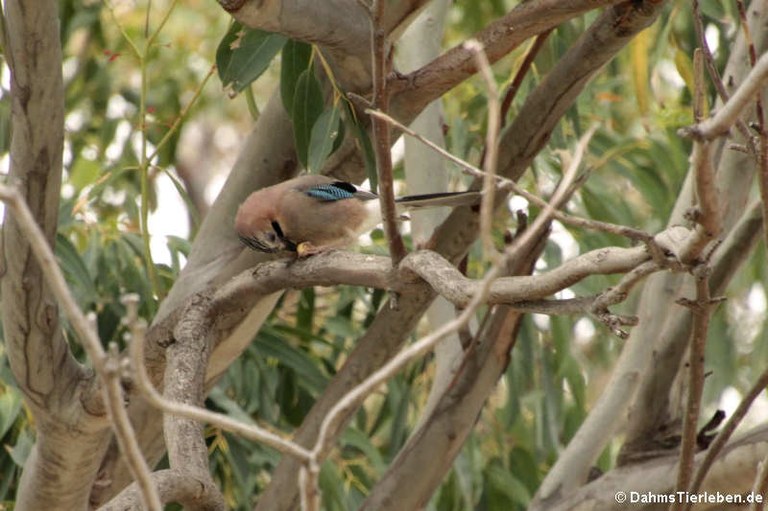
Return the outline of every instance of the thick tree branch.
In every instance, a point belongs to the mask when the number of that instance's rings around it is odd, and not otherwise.
[[[174,331],[175,342],[168,347],[167,354],[168,363],[165,371],[164,394],[168,400],[201,407],[205,394],[205,375],[212,342],[210,323],[207,319],[208,301],[203,297],[198,296],[190,302]],[[188,507],[192,509],[207,510],[226,510],[224,499],[211,476],[208,460],[208,450],[203,433],[203,425],[195,421],[171,414],[164,414],[164,434],[170,467],[197,481],[205,489],[201,493],[198,501]]]
[[[549,504],[535,504],[530,507],[530,511],[566,511],[576,509],[595,509],[603,511],[624,511],[629,508],[644,511],[654,511],[667,508],[666,504],[644,502],[630,503],[631,492],[635,492],[635,500],[644,495],[666,495],[674,493],[674,483],[678,457],[673,455],[615,469],[567,495],[560,502]],[[726,494],[744,494],[752,490],[751,484],[756,474],[758,463],[767,452],[768,428],[762,426],[730,442],[717,458],[702,486],[700,491],[719,492]],[[736,511],[744,508],[744,503],[734,507],[719,503],[715,508],[719,511]],[[624,491],[628,502],[617,502],[616,494]],[[701,453],[696,456],[695,462],[698,467],[706,453]]]
[[[495,21],[473,36],[484,48],[490,63],[494,63],[530,38],[547,31],[572,18],[594,9],[620,3],[622,0],[535,0],[520,4],[503,17]],[[409,118],[422,110],[427,104],[441,96],[477,72],[478,68],[475,61],[474,52],[462,45],[458,45],[425,66],[407,75],[397,79],[392,85],[393,108],[398,118]]]
[[[572,51],[566,65],[555,65],[553,78],[546,77],[546,89],[536,90],[523,107],[527,112],[525,119],[521,114],[504,135],[501,145],[500,174],[511,178],[520,175],[546,141],[553,125],[574,101],[591,76],[612,57],[638,32],[650,24],[660,12],[662,2],[632,2],[613,9],[599,18],[577,44],[578,51]],[[332,405],[349,389],[395,353],[420,316],[431,302],[433,294],[422,285],[419,290],[399,297],[397,310],[386,304],[347,360],[346,364],[331,382],[323,395],[310,412],[295,439],[305,446],[313,443],[320,422]],[[477,214],[469,208],[457,208],[437,230],[430,242],[436,251],[452,262],[462,257],[476,237],[478,229]],[[295,475],[299,468],[294,460],[284,458],[273,475],[271,484],[261,498],[258,509],[290,509],[296,505]],[[399,116],[395,111],[395,117],[409,119],[408,115]],[[339,163],[345,160],[344,155],[339,155]],[[586,65],[586,76],[582,69]]]
[[[582,254],[545,273],[537,275],[499,278],[489,288],[487,303],[513,304],[517,301],[538,299],[549,296],[574,284],[589,275],[621,273],[629,271],[651,258],[644,247],[627,248],[607,247]],[[481,282],[467,278],[453,266],[437,254],[428,250],[411,253],[403,262],[403,268],[412,271],[422,277],[440,294],[459,307],[464,307],[477,292]]]
[[[680,314],[669,315],[668,311],[679,296],[692,294],[690,280],[678,275],[652,277],[646,286],[638,316],[653,318],[638,334],[635,356],[640,364],[644,356],[648,361],[642,373],[643,377],[636,400],[630,412],[626,441],[619,462],[627,462],[642,456],[645,450],[658,450],[654,446],[662,436],[676,433],[675,424],[679,423],[680,413],[670,399],[670,389],[675,388],[676,377],[690,337],[691,319],[687,310]],[[715,152],[717,175],[717,185],[722,195],[723,229],[728,235],[723,245],[716,251],[712,262],[713,270],[710,286],[715,296],[722,294],[724,287],[742,264],[761,231],[760,202],[747,208],[755,165],[754,156],[743,152],[720,150]],[[742,37],[731,47],[728,63],[723,74],[726,87],[733,92],[750,72],[749,61],[745,42]],[[768,32],[765,25],[759,22],[768,13],[768,2],[762,0],[750,4],[751,35],[758,51],[763,53],[768,45]],[[668,225],[684,223],[686,214],[694,203],[692,172],[681,191]],[[733,133],[734,142],[740,142],[738,133]]]
[[[704,454],[701,460],[698,464],[692,481],[687,490],[691,493],[698,493],[710,469],[731,437],[735,430],[747,413],[755,400],[768,386],[768,370],[764,370],[753,385],[745,395],[734,412],[728,420],[723,426]],[[690,503],[682,509],[686,511],[690,509]]]
[[[99,457],[108,444],[109,427],[98,381],[74,359],[62,334],[56,294],[45,274],[46,269],[30,239],[29,226],[37,233],[36,243],[50,253],[57,231],[64,130],[64,91],[62,75],[62,53],[59,36],[59,2],[48,0],[31,5],[21,0],[4,2],[5,26],[3,56],[11,71],[11,112],[10,181],[18,188],[18,194],[6,194],[6,199],[12,197],[11,212],[6,214],[2,234],[2,316],[4,344],[14,376],[35,418],[37,441],[25,465],[16,497],[17,509],[44,509],[53,508],[82,509],[87,506],[89,490],[96,476]],[[67,468],[62,467],[62,460],[66,460]]]
[[[488,396],[496,386],[499,377],[507,367],[511,350],[517,340],[517,334],[523,315],[506,306],[500,306],[495,308],[487,328],[481,330],[476,336],[446,390],[384,474],[364,503],[363,509],[398,509],[423,507],[453,464],[456,456],[474,426]],[[512,275],[529,275],[546,243],[548,233],[542,232],[534,247],[523,254],[507,268]]]
[[[163,504],[176,502],[191,507],[201,500],[206,489],[200,482],[192,478],[185,472],[178,470],[164,469],[152,473],[150,477],[153,485],[157,490]],[[140,490],[136,483],[132,483],[106,504],[97,509],[100,511],[142,511]]]

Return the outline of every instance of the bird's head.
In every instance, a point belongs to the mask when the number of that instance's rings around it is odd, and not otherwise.
[[[268,253],[291,252],[296,251],[296,244],[286,238],[275,214],[275,198],[272,190],[268,188],[253,194],[239,207],[235,220],[235,226],[239,239],[248,247],[255,250]]]
[[[291,252],[296,252],[296,244],[285,238],[277,221],[273,221],[268,225],[261,229],[252,229],[246,232],[238,232],[238,238],[248,247],[255,250],[268,253]]]

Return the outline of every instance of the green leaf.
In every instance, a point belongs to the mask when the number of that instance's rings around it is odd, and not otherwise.
[[[281,35],[244,27],[238,23],[234,23],[220,43],[216,53],[216,62],[219,76],[225,89],[231,90],[233,96],[248,86],[264,72],[274,57],[286,43],[287,38]]]
[[[255,423],[250,415],[234,400],[227,396],[223,389],[216,385],[211,391],[208,398],[223,410],[226,412],[226,415],[237,420],[242,423],[249,425],[255,425]]]
[[[510,506],[516,503],[526,506],[530,503],[531,496],[527,488],[508,470],[503,467],[498,463],[492,462],[486,471],[488,493],[491,497],[489,500],[497,505],[497,509],[509,509]]]
[[[55,252],[64,273],[75,293],[78,303],[82,306],[87,306],[98,301],[98,294],[92,277],[85,263],[75,247],[64,235],[57,234]]]
[[[324,110],[323,95],[319,81],[315,78],[313,70],[307,69],[301,74],[297,83],[292,118],[296,148],[299,160],[303,166],[307,168],[309,145],[313,127]]]
[[[282,364],[291,369],[298,375],[297,383],[314,395],[318,394],[327,386],[327,378],[318,368],[306,352],[285,342],[284,338],[261,331],[254,344],[260,353],[262,357],[272,357],[276,359]]]
[[[281,97],[285,108],[289,115],[292,116],[295,95],[297,83],[302,73],[310,68],[312,49],[311,45],[299,41],[289,40],[282,49],[281,58],[281,70],[280,87]]]
[[[326,160],[331,153],[335,142],[339,135],[340,110],[335,106],[330,109],[326,110],[318,119],[312,128],[308,154],[308,170],[312,173],[319,173]]]
[[[11,448],[8,446],[4,446],[17,466],[23,467],[29,455],[34,444],[34,438],[27,428],[20,433],[16,444]]]
[[[0,395],[0,438],[3,438],[10,428],[12,427],[18,416],[21,408],[22,401],[19,392],[15,389],[11,387],[5,387]]]
[[[375,154],[372,142],[365,128],[357,120],[351,105],[347,104],[347,119],[351,119],[355,129],[353,132],[359,142],[362,149],[366,172],[370,182],[371,190],[376,191],[378,186],[378,179],[375,160]]]
[[[387,466],[379,451],[372,442],[370,436],[364,432],[356,428],[347,428],[342,435],[342,442],[345,447],[353,447],[358,450],[363,454],[367,461],[376,471],[383,472]]]

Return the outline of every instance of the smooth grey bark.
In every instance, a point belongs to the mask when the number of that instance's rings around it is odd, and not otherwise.
[[[57,303],[51,294],[24,235],[12,215],[7,213],[2,232],[2,314],[5,343],[11,368],[36,421],[37,441],[25,465],[16,499],[16,510],[54,509],[84,509],[98,468],[98,460],[107,445],[109,432],[101,397],[91,373],[74,359],[62,334]],[[64,129],[64,91],[61,71],[62,55],[59,38],[58,1],[48,0],[33,3],[20,0],[9,0],[5,5],[6,26],[5,57],[11,71],[11,110],[12,138],[10,150],[10,182],[17,186],[45,234],[49,244],[53,245],[57,228]]]
[[[643,450],[656,448],[663,437],[673,433],[674,425],[681,416],[681,411],[670,397],[670,392],[681,392],[673,383],[681,369],[681,361],[687,349],[691,326],[691,312],[673,302],[683,296],[692,296],[692,277],[680,275],[660,275],[653,278],[645,288],[639,311],[640,316],[648,318],[647,327],[637,331],[637,343],[653,347],[636,399],[629,413],[627,443],[622,450],[622,457],[628,461],[636,454],[641,455]],[[723,232],[728,233],[744,215],[756,167],[753,157],[742,152],[721,148],[717,164],[717,183],[723,196],[721,203],[725,209],[724,213]],[[727,89],[730,93],[738,86],[751,68],[743,33],[733,46],[723,77]],[[759,56],[768,47],[768,26],[761,22],[768,13],[768,0],[753,1],[749,8],[750,32]],[[695,203],[690,174],[667,224],[672,225],[684,222],[684,214]],[[730,278],[713,279],[713,293],[722,293]],[[743,137],[733,129],[730,142],[744,143]],[[716,272],[733,272],[737,269],[729,263],[727,268],[716,268]],[[666,321],[654,321],[653,318],[666,318]],[[669,309],[674,309],[676,313],[668,316]]]

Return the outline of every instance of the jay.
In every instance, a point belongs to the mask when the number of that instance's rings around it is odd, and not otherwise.
[[[254,192],[240,205],[235,218],[235,229],[241,241],[250,248],[264,252],[297,252],[301,258],[327,249],[344,246],[354,241],[361,234],[373,229],[381,220],[378,196],[371,192],[359,189],[355,185],[320,175],[303,175]],[[472,205],[480,202],[480,192],[468,191],[406,196],[395,199],[400,208]]]

